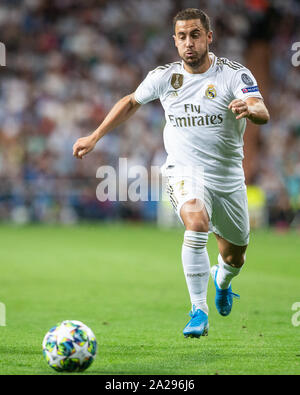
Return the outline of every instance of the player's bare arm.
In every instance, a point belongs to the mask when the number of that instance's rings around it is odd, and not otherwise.
[[[235,99],[230,103],[228,107],[234,114],[238,114],[236,117],[237,120],[244,118],[246,118],[256,124],[264,124],[268,122],[270,118],[269,113],[262,99],[253,97],[249,97],[245,101],[240,99]]]
[[[80,138],[76,141],[73,147],[73,155],[78,158],[81,159],[91,151],[93,150],[97,142],[106,134],[117,127],[124,122],[130,118],[138,109],[140,105],[134,98],[134,94],[131,94],[124,97],[117,102],[105,118],[101,124],[93,133],[88,136]]]

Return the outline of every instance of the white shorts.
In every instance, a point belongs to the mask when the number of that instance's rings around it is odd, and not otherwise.
[[[210,231],[215,233],[231,243],[235,245],[242,246],[248,245],[249,241],[250,226],[249,222],[248,205],[246,186],[244,185],[238,190],[231,193],[223,193],[211,190],[197,180],[191,175],[188,176],[176,173],[176,166],[169,166],[162,174],[167,178],[166,191],[173,206],[181,222],[183,223],[180,213],[181,208],[188,200],[197,199],[203,202],[209,216],[210,222]]]

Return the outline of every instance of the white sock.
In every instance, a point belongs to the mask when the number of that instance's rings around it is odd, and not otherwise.
[[[225,263],[220,254],[218,256],[219,269],[218,270],[216,281],[220,289],[228,289],[231,283],[231,280],[239,274],[241,270],[241,268],[239,268],[233,267]]]
[[[208,238],[208,233],[204,232],[196,232],[186,230],[184,236],[184,242],[182,248],[182,262],[187,285],[192,306],[195,306],[195,309],[200,309],[208,315],[207,296],[207,291],[209,278],[210,266],[206,245]]]

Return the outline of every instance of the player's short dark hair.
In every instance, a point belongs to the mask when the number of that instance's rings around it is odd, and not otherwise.
[[[207,32],[211,31],[211,28],[210,19],[206,13],[199,9],[193,8],[189,8],[182,10],[176,14],[176,15],[173,19],[173,26],[175,31],[175,26],[177,21],[185,20],[200,19],[201,23],[205,30]]]

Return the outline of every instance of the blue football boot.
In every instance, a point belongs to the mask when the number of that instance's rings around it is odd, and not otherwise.
[[[198,308],[197,311],[193,305],[193,309],[189,314],[191,318],[191,319],[188,323],[183,330],[183,333],[184,337],[198,338],[201,336],[207,336],[209,327],[208,320],[208,315]]]
[[[228,316],[230,313],[232,309],[233,302],[233,298],[235,298],[239,299],[240,297],[239,295],[232,292],[232,289],[231,284],[228,289],[220,289],[218,285],[216,280],[219,267],[219,265],[216,265],[211,268],[211,275],[214,281],[215,286],[216,290],[215,303],[217,309],[220,315],[224,316]]]

